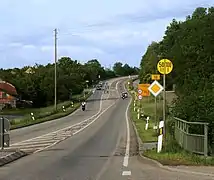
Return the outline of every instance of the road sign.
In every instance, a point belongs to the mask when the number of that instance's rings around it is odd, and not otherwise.
[[[164,89],[160,83],[157,83],[159,82],[155,80],[149,87],[148,89],[155,97]]]
[[[4,125],[4,132],[8,132],[10,129],[10,123],[8,119],[7,118],[1,118],[0,121],[0,132],[1,134],[3,130],[2,125]],[[2,121],[1,123],[2,119],[4,120],[3,124]]]
[[[138,93],[141,94],[142,94],[142,90],[140,89],[138,89]]]
[[[152,74],[151,76],[152,80],[160,80],[160,75],[158,74]]]
[[[142,95],[138,95],[138,99],[141,100],[142,99]]]
[[[138,93],[143,96],[146,97],[150,96],[150,91],[149,93],[148,86],[149,88],[150,84],[138,84]],[[140,90],[143,92],[139,93],[139,91]]]
[[[173,67],[173,63],[169,60],[167,59],[163,59],[159,61],[157,65],[157,67],[158,71],[162,74],[168,74],[172,71]]]

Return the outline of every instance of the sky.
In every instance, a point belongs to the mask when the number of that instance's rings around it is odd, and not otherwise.
[[[139,67],[141,57],[145,52],[149,44],[153,41],[160,41],[164,35],[165,30],[173,18],[180,20],[184,20],[186,16],[191,14],[198,7],[209,7],[214,5],[214,0],[119,0],[62,0],[10,0],[2,1],[0,7],[0,22],[1,26],[0,31],[0,68],[8,68],[30,66],[37,64],[45,64],[54,62],[54,29],[57,28],[58,32],[57,36],[58,58],[64,56],[68,56],[83,63],[91,59],[98,59],[104,67],[111,67],[117,61]]]

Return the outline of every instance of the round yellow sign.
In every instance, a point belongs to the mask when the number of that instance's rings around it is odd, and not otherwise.
[[[158,71],[162,74],[169,74],[173,69],[173,65],[171,61],[167,59],[163,59],[159,61],[157,65],[157,67]]]

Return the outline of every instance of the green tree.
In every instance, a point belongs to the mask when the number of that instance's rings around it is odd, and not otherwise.
[[[192,16],[188,16],[184,22],[179,22],[174,19],[167,28],[164,35],[163,40],[157,43],[153,43],[153,46],[149,46],[145,54],[142,58],[141,63],[140,75],[141,81],[149,81],[149,76],[147,75],[154,72],[157,62],[156,59],[167,58],[173,62],[173,71],[167,77],[167,87],[171,86],[172,84],[176,84],[176,93],[178,97],[174,110],[174,115],[189,121],[202,121],[209,122],[209,143],[212,144],[214,140],[214,123],[213,119],[214,113],[214,96],[213,92],[214,86],[214,48],[213,44],[214,36],[214,7],[208,8],[199,7],[193,12]],[[195,131],[199,131],[201,129],[195,129]]]

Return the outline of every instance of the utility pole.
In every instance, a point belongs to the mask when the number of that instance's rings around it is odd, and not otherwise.
[[[54,107],[56,111],[57,109],[57,29],[55,29],[54,32],[54,39],[55,49],[54,47],[55,55],[55,96]]]

